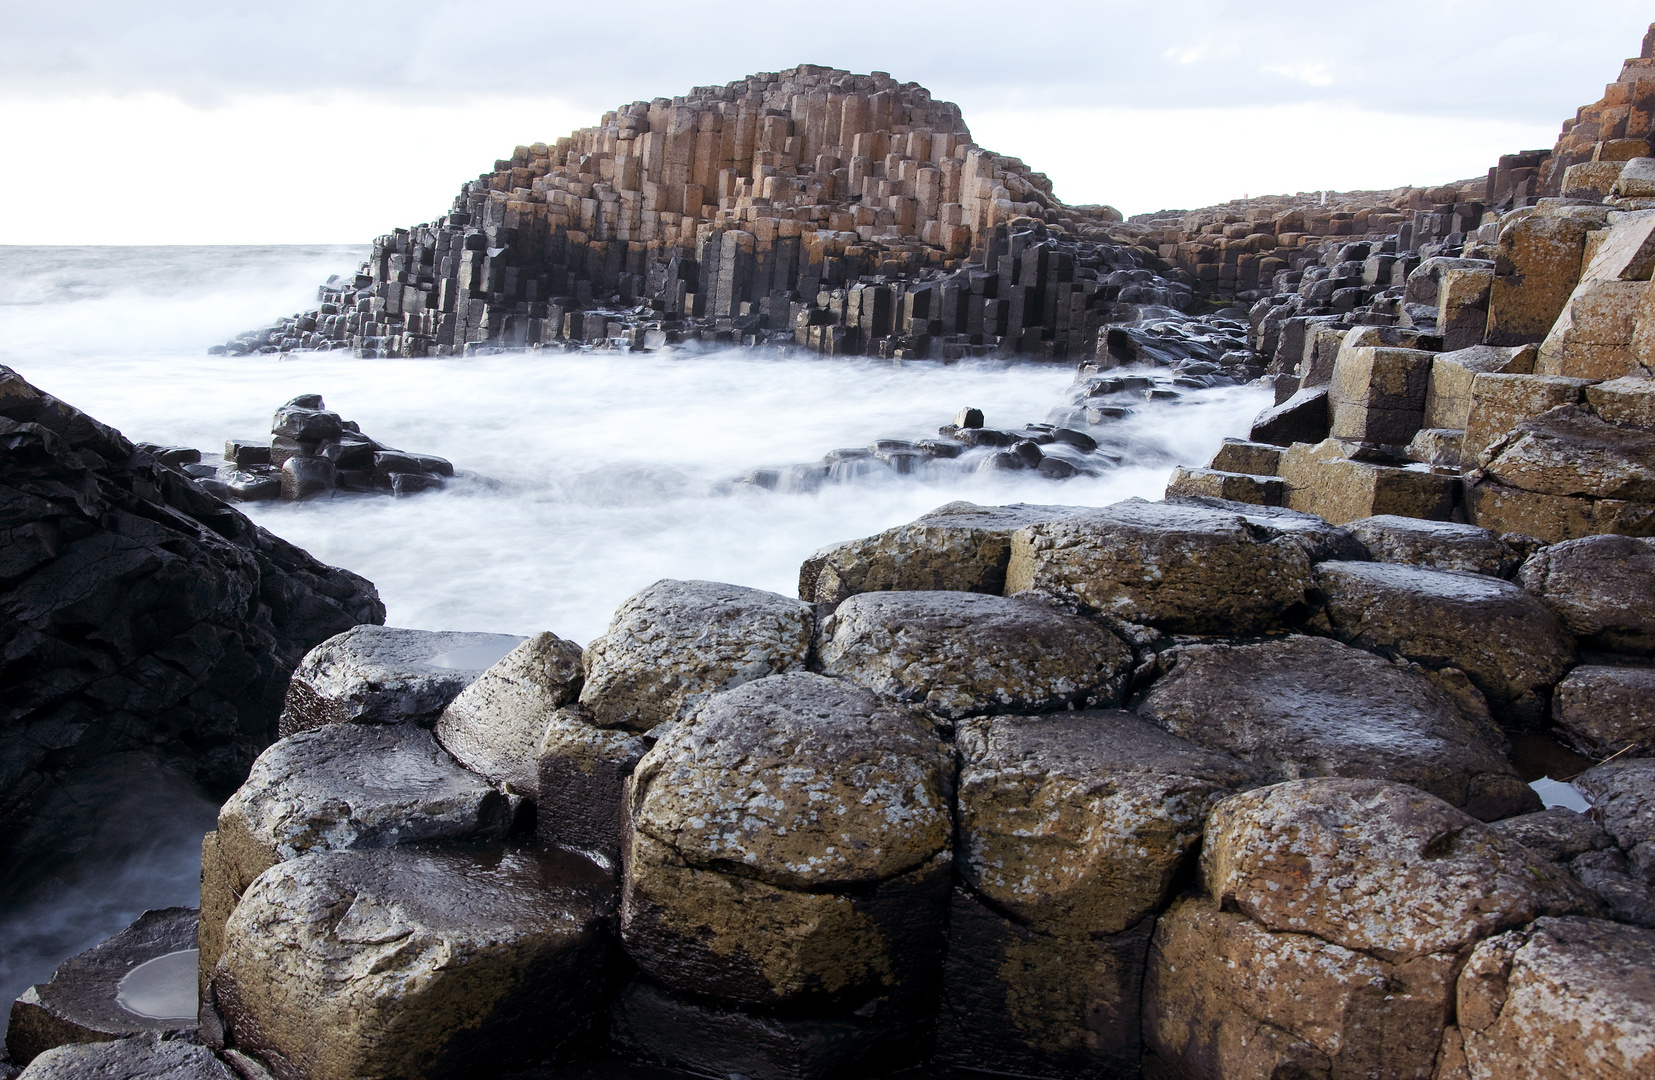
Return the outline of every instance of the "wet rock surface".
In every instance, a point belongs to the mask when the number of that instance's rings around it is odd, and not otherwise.
[[[126,1006],[154,1004],[148,1000],[123,1002],[123,980],[138,966],[180,953],[190,962],[187,983],[192,989],[198,913],[195,908],[169,908],[146,912],[124,931],[59,965],[48,982],[29,988],[11,1007],[5,1047],[12,1061],[23,1066],[56,1045],[109,1041],[139,1034],[156,1033],[171,1038],[192,1034],[196,1025],[192,993],[177,1016],[144,1015]]]
[[[475,1076],[557,1060],[591,1044],[599,1025],[613,901],[611,876],[580,856],[525,848],[427,850],[401,847],[377,851],[335,851],[305,856],[270,869],[251,887],[226,926],[225,951],[214,970],[213,989],[236,1047],[261,1057],[281,1080],[328,1080],[366,1075]]]
[[[1553,697],[1553,719],[1564,738],[1580,752],[1599,759],[1622,753],[1643,757],[1655,753],[1655,668],[1584,665],[1574,668],[1558,686]]]
[[[681,707],[702,695],[774,674],[804,668],[815,626],[809,605],[773,593],[713,582],[663,580],[633,596],[617,610],[606,633],[590,644],[585,653],[585,680],[579,699],[602,726],[642,731],[674,718]]]
[[[110,1042],[63,1045],[43,1053],[19,1075],[30,1080],[244,1080],[239,1074],[206,1047],[183,1040],[171,1040],[155,1036],[137,1036]]]
[[[540,796],[539,747],[553,712],[577,699],[582,683],[582,649],[550,632],[538,634],[516,647],[455,698],[443,713],[434,730],[438,741],[461,765],[518,794],[533,798]]]
[[[1039,601],[950,592],[861,593],[846,600],[822,625],[819,650],[825,674],[842,677],[896,700],[918,702],[949,720],[985,713],[1015,713],[1118,703],[1124,678],[1134,663],[1129,645],[1098,625],[1054,610]]]
[[[1603,535],[1566,541],[1545,548],[1525,562],[1518,579],[1525,589],[1542,599],[1572,633],[1600,648],[1643,655],[1655,654],[1655,540]]]
[[[1512,578],[1536,545],[1517,538],[1508,538],[1476,526],[1387,515],[1381,515],[1349,522],[1346,526],[1377,561],[1415,565],[1430,569],[1467,571],[1508,579]]]
[[[1327,776],[1391,780],[1409,784],[1483,819],[1492,820],[1539,807],[1538,799],[1507,762],[1505,742],[1484,711],[1467,717],[1459,704],[1421,673],[1327,639],[1297,636],[1250,645],[1187,645],[1161,654],[1170,671],[1156,682],[1138,708],[1138,714],[1174,734],[1211,750],[1232,753],[1279,780]]]
[[[1486,697],[1497,719],[1507,725],[1539,727],[1546,713],[1545,696],[1576,658],[1575,642],[1541,602],[1518,586],[1483,575],[1425,569],[1393,563],[1319,563],[1315,577],[1326,597],[1326,612],[1336,638],[1359,647],[1402,657],[1431,668],[1452,667],[1464,672]]]
[[[0,641],[5,643],[0,739],[0,882],[21,883],[23,869],[82,844],[132,777],[169,769],[222,794],[241,781],[256,754],[273,739],[289,674],[310,647],[357,624],[383,622],[384,608],[368,581],[323,564],[268,532],[97,421],[0,368],[0,503],[6,507],[0,574]]]
[[[413,630],[363,624],[327,640],[307,653],[291,677],[278,727],[281,737],[331,723],[414,723],[429,727],[453,698],[522,640],[511,635]]]

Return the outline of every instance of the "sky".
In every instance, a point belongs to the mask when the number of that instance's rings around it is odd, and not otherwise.
[[[1454,0],[1329,3],[1323,0],[990,3],[610,4],[313,0],[172,3],[0,2],[0,244],[352,243],[444,213],[459,186],[520,144],[557,139],[619,105],[806,63],[893,74],[960,104],[977,143],[1045,171],[1068,203],[1106,202],[1128,213],[1206,205],[1245,195],[1432,184],[1482,175],[1501,153],[1552,146],[1563,120],[1596,99],[1638,49],[1655,7],[1631,0]]]

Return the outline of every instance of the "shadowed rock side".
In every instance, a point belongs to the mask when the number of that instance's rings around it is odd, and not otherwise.
[[[383,622],[384,609],[370,583],[346,571],[328,567],[261,528],[113,431],[0,367],[0,503],[4,508],[4,541],[0,549],[0,883],[0,894],[28,880],[15,867],[66,850],[92,829],[127,776],[166,769],[222,794],[241,782],[256,754],[273,740],[289,675],[310,648],[355,624]]]

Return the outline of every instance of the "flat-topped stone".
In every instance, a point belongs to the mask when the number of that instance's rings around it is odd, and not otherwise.
[[[1387,515],[1379,515],[1350,522],[1345,525],[1378,561],[1416,565],[1430,569],[1467,571],[1508,579],[1513,577],[1525,558],[1540,545],[1514,537],[1509,539],[1491,530],[1472,525]]]
[[[283,736],[332,723],[416,723],[429,726],[455,696],[523,639],[511,635],[419,630],[363,625],[332,637],[307,653],[290,681],[278,731]]]

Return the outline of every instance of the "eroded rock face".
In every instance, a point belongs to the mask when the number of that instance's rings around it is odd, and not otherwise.
[[[824,672],[849,679],[887,697],[919,703],[949,719],[989,713],[1032,712],[1116,703],[1133,662],[1132,648],[1109,631],[1087,620],[1057,611],[1036,599],[1012,599],[965,592],[899,592],[863,593],[849,598],[823,622],[820,652]]]
[[[799,596],[807,602],[835,604],[856,593],[879,591],[967,591],[998,595],[1003,592],[1012,532],[1029,524],[1071,516],[1077,508],[1020,504],[987,508],[966,502],[952,502],[932,511],[915,521],[867,538],[831,545],[814,553],[800,568]]]
[[[1567,741],[1582,754],[1600,759],[1623,752],[1635,757],[1655,754],[1655,668],[1584,665],[1574,668],[1558,686],[1553,699],[1553,718]]]
[[[203,854],[203,911],[200,943],[204,976],[222,949],[222,928],[239,898],[259,875],[273,865],[316,851],[380,848],[423,839],[503,836],[512,823],[509,802],[492,784],[455,764],[427,730],[409,725],[390,726],[341,724],[299,733],[275,744],[257,760],[246,783],[221,809],[216,832],[208,835]]]
[[[206,1047],[189,1042],[164,1039],[157,1035],[126,1038],[110,1042],[64,1045],[43,1053],[19,1075],[19,1080],[187,1080],[241,1080],[238,1074]]]
[[[1585,795],[1599,816],[1604,828],[1629,854],[1655,842],[1655,759],[1621,759],[1594,766],[1572,781]]]
[[[1589,816],[1561,806],[1490,822],[1489,828],[1498,835],[1521,844],[1542,857],[1554,862],[1566,862],[1584,853],[1613,846],[1613,839]]]
[[[753,1007],[812,1000],[831,1008],[905,1008],[935,992],[942,947],[941,919],[950,879],[948,773],[943,745],[926,723],[886,707],[871,693],[848,683],[802,672],[770,677],[714,695],[670,729],[641,761],[632,782],[621,927],[628,953],[648,975],[672,989]]]
[[[1277,781],[1329,775],[1390,780],[1411,784],[1488,821],[1540,806],[1537,797],[1506,761],[1504,739],[1484,714],[1469,719],[1453,699],[1420,673],[1327,639],[1297,636],[1249,645],[1181,645],[1163,656],[1172,669],[1152,686],[1137,713],[1173,734],[1206,748],[1237,755]]]
[[[1586,918],[1541,918],[1530,926],[1488,939],[1474,951],[1458,981],[1458,1027],[1469,1077],[1475,1080],[1560,1080],[1578,1077],[1626,1080],[1655,1073],[1655,931]]]
[[[1655,540],[1620,536],[1595,536],[1565,541],[1542,549],[1524,563],[1517,578],[1524,588],[1544,601],[1570,631],[1596,647],[1648,655],[1655,652]]]
[[[1382,563],[1323,563],[1316,567],[1316,577],[1326,597],[1326,611],[1336,638],[1362,648],[1400,656],[1431,668],[1452,667],[1463,671],[1486,697],[1497,718],[1512,725],[1539,727],[1545,714],[1546,695],[1575,659],[1574,641],[1545,607],[1515,585],[1485,576]]]
[[[1202,879],[1210,895],[1270,930],[1310,934],[1328,942],[1394,962],[1459,949],[1478,939],[1547,914],[1571,914],[1595,909],[1592,900],[1564,871],[1440,800],[1403,784],[1370,780],[1322,779],[1290,782],[1236,795],[1219,804],[1209,819],[1201,859]]]
[[[444,850],[400,849],[318,853],[280,864],[255,881],[226,926],[225,952],[214,971],[214,992],[237,1045],[261,1056],[280,1080],[351,1080],[363,1076],[477,1076],[556,1059],[590,1043],[599,1020],[614,893],[609,874],[580,856],[548,850],[500,847]]]
[[[1323,1076],[1430,1077],[1451,1011],[1454,978],[1463,957],[1480,938],[1543,916],[1595,910],[1595,901],[1561,869],[1432,796],[1405,785],[1380,781],[1321,779],[1290,782],[1230,796],[1209,817],[1201,859],[1203,893],[1183,898],[1158,921],[1145,974],[1144,1011],[1145,1046],[1162,1072],[1189,1077]]]
[[[329,639],[308,652],[290,680],[278,730],[282,737],[329,723],[416,723],[429,727],[452,699],[522,639],[510,635],[412,630],[364,624]]]
[[[0,367],[0,639],[6,655],[0,728],[0,882],[23,880],[22,868],[85,841],[122,787],[92,770],[129,759],[136,770],[176,769],[219,795],[239,784],[256,754],[273,740],[288,676],[310,647],[359,623],[382,623],[385,611],[369,582],[321,563],[253,523],[114,431]]]
[[[554,711],[576,700],[583,680],[581,647],[547,632],[524,641],[467,687],[444,711],[434,730],[437,738],[453,757],[467,768],[528,797],[538,799],[540,792],[538,749]]]
[[[1311,585],[1310,561],[1303,544],[1291,532],[1208,507],[1129,500],[1059,520],[1028,526],[1014,534],[1005,591],[1035,590],[1113,618],[1177,633],[1247,633],[1288,623],[1306,615],[1306,591]]]
[[[591,643],[585,654],[585,683],[579,699],[602,726],[644,731],[676,716],[681,706],[693,698],[782,672],[804,669],[815,624],[809,605],[765,591],[712,582],[662,580],[630,598],[618,608],[605,635]]]
[[[1510,579],[1537,544],[1523,542],[1477,526],[1388,515],[1379,515],[1350,522],[1346,526],[1364,545],[1376,560],[1389,563],[1405,563],[1431,569],[1465,571]]]

